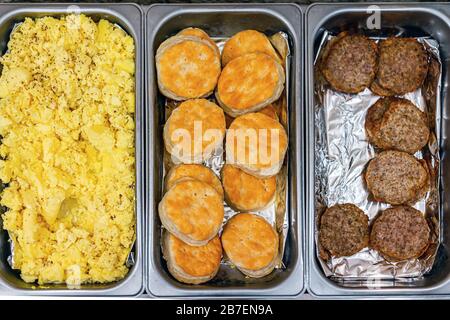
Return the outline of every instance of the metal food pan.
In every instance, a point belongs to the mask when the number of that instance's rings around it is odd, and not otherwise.
[[[120,281],[107,284],[89,284],[83,285],[78,289],[69,289],[63,284],[50,284],[43,286],[27,283],[21,279],[18,271],[11,268],[7,261],[10,251],[7,232],[1,228],[0,233],[0,295],[50,295],[83,296],[136,296],[143,292],[143,228],[142,224],[143,216],[142,190],[143,186],[142,151],[141,111],[143,99],[141,92],[142,88],[142,39],[143,13],[139,6],[132,4],[60,4],[41,4],[0,4],[0,53],[5,53],[10,34],[15,24],[22,22],[27,17],[36,18],[46,16],[58,17],[72,13],[81,13],[93,18],[95,22],[103,18],[120,26],[134,39],[136,54],[135,62],[136,68],[135,76],[136,94],[135,130],[136,184],[136,239],[133,251],[135,264],[130,269],[126,277]]]
[[[377,296],[393,297],[430,298],[450,295],[450,233],[448,227],[450,223],[450,199],[444,195],[450,186],[450,165],[448,136],[450,132],[450,112],[447,107],[450,98],[447,90],[450,80],[450,75],[447,64],[450,58],[450,5],[437,3],[422,4],[400,3],[387,4],[379,3],[364,4],[315,4],[308,7],[306,14],[306,55],[307,73],[306,77],[307,95],[306,119],[307,151],[307,185],[308,265],[308,292],[316,297],[327,298]],[[369,280],[356,282],[335,282],[325,277],[316,255],[314,233],[315,229],[314,160],[314,137],[315,133],[314,118],[315,97],[313,92],[314,84],[314,58],[319,47],[319,43],[324,30],[335,32],[347,30],[355,30],[364,31],[370,34],[377,34],[375,30],[367,30],[366,21],[373,12],[368,12],[370,5],[377,5],[381,14],[381,31],[406,30],[413,37],[430,36],[439,42],[442,67],[441,106],[441,125],[440,150],[441,164],[439,189],[441,201],[440,206],[442,225],[440,233],[441,243],[433,268],[430,273],[419,279],[410,279],[410,281],[377,281]]]
[[[303,59],[302,45],[302,12],[300,7],[294,4],[224,4],[212,5],[205,4],[173,5],[157,4],[149,7],[146,13],[145,51],[146,65],[146,106],[145,110],[146,168],[146,177],[149,187],[145,189],[146,209],[146,252],[147,292],[154,297],[225,297],[229,296],[252,297],[298,296],[304,292],[304,243],[303,224],[304,203],[303,189],[304,173],[303,135],[302,63]],[[289,35],[292,57],[290,61],[290,82],[288,105],[290,133],[289,146],[288,209],[290,228],[287,239],[284,260],[285,269],[277,269],[270,275],[260,279],[245,278],[238,271],[222,266],[218,275],[233,273],[233,278],[228,281],[211,281],[201,285],[185,285],[175,280],[168,272],[161,250],[161,226],[158,216],[158,204],[162,197],[163,165],[164,145],[162,135],[162,130],[164,123],[164,97],[158,92],[154,56],[159,45],[166,39],[184,28],[192,26],[201,28],[214,37],[224,36],[229,37],[242,30],[255,29],[270,34],[283,30]]]

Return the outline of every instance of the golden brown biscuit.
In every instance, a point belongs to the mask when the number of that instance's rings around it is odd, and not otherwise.
[[[204,246],[191,246],[185,243],[170,233],[165,230],[163,237],[163,251],[164,257],[167,262],[169,272],[180,282],[191,284],[198,284],[206,282],[212,279],[217,273],[219,269],[222,255],[222,248],[220,240],[218,236],[215,237]]]
[[[264,178],[276,175],[281,170],[288,144],[288,140],[286,132],[283,126],[277,121],[261,113],[249,113],[235,119],[230,126],[226,138],[226,162],[239,168],[248,173],[257,177]]]
[[[220,53],[219,49],[216,44],[209,36],[205,31],[199,28],[191,27],[183,29],[177,35],[193,36],[207,41],[214,47],[219,55],[220,55]]]
[[[273,104],[269,104],[269,105],[260,110],[259,113],[265,114],[266,115],[278,121],[279,119],[277,111]]]
[[[258,178],[248,174],[236,167],[226,164],[222,169],[222,180],[226,202],[231,206],[239,211],[257,211],[266,207],[274,200],[276,188],[276,176],[265,178]]]
[[[241,213],[232,217],[225,226],[222,235],[222,242],[223,248],[229,260],[243,273],[251,277],[259,278],[271,273],[275,266],[278,260],[278,248],[279,242],[278,235],[272,226],[263,218],[257,215],[249,213]]]
[[[225,44],[222,55],[222,65],[224,66],[233,59],[248,53],[264,53],[272,57],[279,62],[280,62],[279,56],[276,52],[269,40],[264,34],[255,30],[246,30],[239,32],[229,39]]]
[[[233,60],[225,67],[220,75],[215,93],[217,100],[226,113],[234,117],[248,113],[258,111],[278,99],[283,91],[285,79],[284,71],[281,65],[273,58],[263,53],[251,53],[239,57]]]
[[[181,103],[172,113],[165,124],[163,133],[165,145],[167,150],[174,158],[174,162],[191,163],[200,163],[208,159],[218,147],[222,145],[225,132],[225,117],[222,109],[212,102],[205,99],[193,99]]]
[[[215,173],[209,168],[203,165],[195,164],[182,164],[173,167],[166,176],[165,181],[166,190],[170,189],[173,185],[180,181],[181,179],[190,178],[204,182],[211,186],[223,197],[223,190],[222,185],[219,179]]]
[[[203,182],[196,180],[184,180],[177,183],[167,191],[160,203],[158,209],[160,218],[163,225],[167,230],[186,243],[195,246],[206,245],[213,237],[217,235],[222,223],[224,215],[223,199],[214,188]]]
[[[209,41],[196,36],[180,35],[176,35],[163,42],[159,47],[156,54],[156,65],[158,82],[158,86],[162,94],[169,98],[179,101],[194,98],[206,97],[212,93],[216,85],[221,70],[220,59],[216,47],[212,45]]]
[[[258,112],[266,115],[278,121],[279,121],[278,113],[274,104],[269,104],[269,105],[265,107],[259,111]],[[235,118],[227,114],[225,114],[226,123],[226,127],[229,128],[229,127],[234,120]]]

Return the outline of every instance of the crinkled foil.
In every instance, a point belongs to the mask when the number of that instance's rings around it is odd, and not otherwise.
[[[253,212],[264,218],[276,229],[280,239],[279,256],[279,261],[276,266],[277,269],[284,268],[283,261],[284,249],[289,227],[289,216],[287,213],[287,197],[288,193],[287,176],[287,160],[286,158],[284,164],[277,177],[275,200],[263,210]],[[289,65],[288,61],[290,58],[288,35],[282,32],[279,32],[269,37],[272,44],[284,59],[286,69],[286,83],[284,92],[278,101],[273,103],[278,115],[280,121],[288,132],[287,109],[288,93]],[[204,162],[203,164],[213,170],[217,176],[220,176],[222,168],[225,163],[223,144],[221,148],[217,149],[211,158]],[[165,177],[168,172],[175,164],[170,154],[165,149],[164,156],[164,165],[163,176]],[[165,119],[167,120],[171,113],[180,103],[166,98],[165,105]],[[230,218],[240,212],[233,210],[224,200],[224,218],[222,228]],[[224,44],[229,38],[222,37],[213,39],[222,53]],[[231,262],[224,257],[222,260],[222,265],[233,267]],[[233,119],[226,114],[227,129]],[[216,278],[223,276],[228,278],[230,274],[219,273]],[[219,280],[231,280],[229,279],[216,279]],[[162,189],[164,191],[164,181]],[[221,227],[220,233],[223,231]]]
[[[368,89],[356,95],[346,94],[334,91],[326,84],[318,69],[323,52],[327,51],[327,45],[335,36],[325,33],[315,60],[315,91],[316,101],[315,110],[315,229],[316,253],[326,276],[336,281],[366,280],[382,279],[396,281],[408,281],[412,278],[420,278],[432,269],[440,241],[439,232],[440,226],[439,197],[439,150],[440,124],[440,90],[441,62],[439,56],[439,44],[432,38],[416,38],[427,47],[430,58],[430,68],[423,87],[402,97],[411,101],[428,115],[431,132],[429,144],[414,155],[420,159],[425,159],[430,169],[431,177],[431,187],[425,198],[415,204],[414,207],[424,213],[432,233],[432,243],[426,253],[419,258],[398,262],[388,262],[375,250],[367,248],[350,257],[334,257],[324,260],[318,239],[319,218],[325,209],[336,204],[353,203],[369,216],[369,224],[380,211],[391,206],[387,204],[371,201],[364,179],[364,173],[367,163],[374,157],[378,150],[368,143],[364,126],[367,111],[379,98]],[[372,38],[378,41],[382,38]]]

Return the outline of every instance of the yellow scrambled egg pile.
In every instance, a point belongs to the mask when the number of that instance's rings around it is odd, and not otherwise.
[[[2,138],[0,149],[0,180],[8,186],[1,193],[1,204],[8,208],[3,216],[4,226],[14,243],[14,268],[20,269],[22,278],[27,282],[76,284],[113,281],[124,277],[128,271],[125,263],[135,238],[135,180],[134,133],[135,89],[134,40],[122,30],[103,19],[97,23],[84,15],[71,15],[60,19],[50,17],[27,19],[14,31],[8,44],[9,51],[0,60],[3,66],[0,82],[0,134]]]

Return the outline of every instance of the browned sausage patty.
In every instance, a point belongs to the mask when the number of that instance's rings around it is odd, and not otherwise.
[[[397,261],[420,257],[426,250],[430,242],[430,230],[426,220],[421,212],[409,206],[399,206],[384,210],[381,214],[375,221],[372,227],[370,237],[370,246],[381,253],[387,259]]]
[[[374,94],[379,96],[384,97],[394,96],[395,94],[395,93],[382,87],[378,84],[377,80],[375,79],[370,86],[370,89]]]
[[[332,45],[327,55],[324,59],[321,70],[325,78],[331,86],[335,90],[347,93],[357,93],[368,87],[372,82],[376,74],[377,60],[377,46],[374,41],[362,35],[345,35],[335,41]]]
[[[381,98],[372,106],[369,109],[366,117],[365,126],[369,141],[379,148],[388,150],[393,149],[406,152],[413,154],[424,147],[427,143],[429,138],[429,129],[425,113],[421,111],[412,103],[408,100],[401,98]]]
[[[373,196],[374,200],[387,203],[394,205],[406,204],[414,203],[423,196],[429,187],[429,174],[426,164],[422,161],[407,153],[399,151],[383,151],[370,161],[365,174],[365,179],[369,190]]]
[[[379,62],[376,80],[378,85],[385,89],[394,93],[400,95],[417,90],[423,83],[428,71],[428,55],[423,45],[413,38],[389,38],[380,42],[379,47]]]
[[[352,204],[338,204],[326,209],[320,220],[319,239],[321,246],[333,256],[337,257],[344,256],[350,256],[358,252],[368,246],[369,237],[368,218],[359,208]]]
[[[380,137],[379,133],[382,120],[385,113],[389,106],[390,98],[385,99],[381,99],[377,100],[375,104],[371,106],[368,110],[365,121],[365,127],[369,142],[373,143],[375,146],[379,147],[383,144]]]

